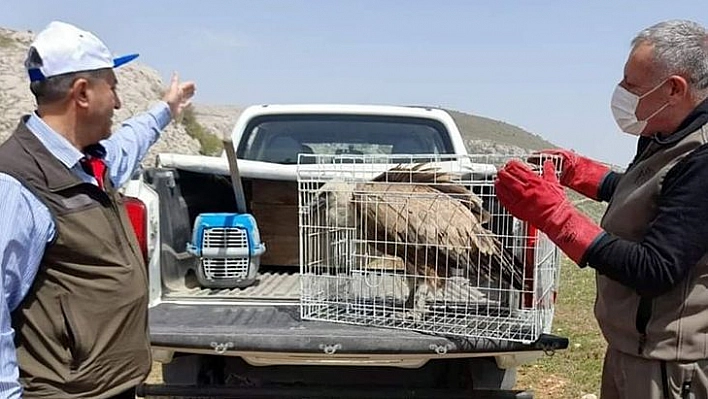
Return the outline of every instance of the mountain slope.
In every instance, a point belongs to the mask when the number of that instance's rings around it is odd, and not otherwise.
[[[32,33],[16,31],[0,28],[0,88],[0,142],[4,141],[12,132],[22,116],[35,110],[35,103],[29,89],[29,82],[23,65],[26,52],[32,40]],[[144,111],[162,98],[163,84],[159,75],[155,70],[135,61],[117,69],[118,91],[123,107],[116,111],[113,119],[115,128],[119,127],[120,122],[137,113]],[[184,127],[177,123],[170,123],[156,144],[152,147],[144,161],[146,165],[153,164],[156,153],[163,152],[177,152],[187,154],[197,154],[200,147],[199,143],[188,135]]]
[[[538,150],[546,148],[555,148],[556,146],[540,137],[516,126],[503,122],[484,117],[448,110],[458,126],[463,136],[468,152],[472,154],[476,153],[519,154],[525,153],[531,150]]]

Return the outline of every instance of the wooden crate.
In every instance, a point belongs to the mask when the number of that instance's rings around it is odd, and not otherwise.
[[[251,212],[257,221],[261,236],[261,240],[266,246],[266,251],[260,260],[263,265],[270,265],[299,267],[299,238],[298,215],[298,191],[296,182],[254,179],[250,181],[252,194],[249,205]]]

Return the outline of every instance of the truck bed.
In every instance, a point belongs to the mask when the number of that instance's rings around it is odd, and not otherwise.
[[[273,271],[259,272],[255,284],[245,288],[220,289],[216,288],[207,288],[195,285],[176,291],[169,291],[164,294],[165,302],[181,301],[216,300],[239,303],[265,300],[271,303],[275,300],[289,302],[298,302],[300,298],[301,275],[293,270],[288,271]],[[354,290],[364,291],[373,278],[378,287],[386,287],[393,301],[400,302],[406,300],[403,296],[408,290],[405,280],[402,276],[387,273],[383,275],[366,276],[362,274],[352,276],[351,281],[347,281]],[[461,301],[468,302],[472,300],[478,300],[481,304],[485,301],[482,294],[470,286],[464,278],[450,278],[446,287],[437,291],[434,297],[429,299],[433,300],[446,298],[448,302],[457,298]],[[322,287],[326,289],[332,290],[332,287]],[[323,285],[327,282],[320,279]]]
[[[159,346],[214,350],[214,345],[231,345],[240,352],[263,351],[323,353],[323,348],[339,346],[339,351],[350,353],[432,353],[442,350],[447,353],[458,352],[480,352],[520,350],[538,350],[540,346],[519,344],[506,341],[474,340],[458,337],[444,337],[397,329],[379,328],[319,321],[303,321],[300,317],[299,295],[300,291],[300,274],[292,272],[259,272],[258,283],[243,289],[211,289],[197,287],[165,294],[164,302],[150,309],[150,325],[154,345]],[[465,285],[462,279],[459,283],[445,289],[464,300],[481,295]],[[381,283],[391,287],[392,293],[401,291],[397,284],[404,283],[401,277],[389,277],[389,281]],[[448,300],[453,296],[449,293],[443,294]],[[403,298],[398,298],[397,303],[402,306]],[[435,305],[435,298],[430,302]]]
[[[270,302],[275,301],[295,302],[299,300],[300,290],[300,283],[299,274],[292,272],[259,272],[257,276],[257,283],[246,288],[220,289],[200,287],[196,285],[191,287],[176,291],[169,291],[164,294],[164,298],[165,302],[181,301],[218,300],[222,302],[239,301],[261,301],[266,300]]]
[[[191,260],[181,253],[189,240],[194,218],[202,212],[233,212],[233,192],[229,181],[222,176],[168,168],[151,170],[146,179],[160,195],[160,228],[162,249],[162,293],[150,311],[150,329],[153,346],[173,352],[207,353],[240,356],[255,362],[269,363],[268,355],[277,354],[296,363],[312,358],[322,361],[323,355],[332,356],[332,362],[342,356],[342,364],[349,364],[353,361],[367,362],[371,356],[392,355],[392,361],[400,362],[407,355],[416,355],[419,362],[422,354],[432,357],[443,354],[482,354],[489,356],[499,352],[534,351],[567,348],[567,339],[544,335],[536,343],[526,344],[503,340],[474,339],[428,334],[402,329],[380,328],[331,322],[302,320],[300,316],[300,276],[298,246],[281,244],[289,242],[297,243],[297,188],[293,182],[251,179],[243,180],[251,208],[262,208],[259,228],[271,258],[263,258],[256,285],[241,289],[213,289],[201,287],[187,276]],[[391,286],[392,300],[399,305],[404,299],[406,280],[399,275],[390,277],[382,283]],[[465,302],[479,295],[461,282],[448,287]],[[449,300],[455,297],[448,291],[443,294]]]

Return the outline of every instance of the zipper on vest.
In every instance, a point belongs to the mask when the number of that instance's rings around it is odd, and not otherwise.
[[[131,258],[135,257],[135,253],[130,246],[130,240],[126,232],[122,222],[115,196],[104,190],[99,190],[101,195],[104,197],[104,201],[107,201],[108,207],[109,219],[113,220],[109,223],[116,237],[121,237],[121,239],[117,240],[117,243],[123,256],[126,257],[126,261],[131,262]],[[126,249],[126,243],[128,247]]]
[[[121,250],[127,261],[131,263],[135,262],[135,272],[137,272],[145,285],[145,287],[149,289],[149,278],[146,263],[143,268],[142,265],[143,260],[141,255],[135,251],[128,236],[130,226],[125,226],[121,217],[118,200],[114,195],[110,197],[111,214],[114,221],[111,225],[116,235],[120,235],[124,239],[117,240]]]
[[[640,297],[639,303],[636,316],[635,325],[638,332],[640,334],[638,344],[638,350],[637,354],[640,355],[643,353],[644,349],[647,339],[646,330],[649,320],[651,316],[652,304],[652,299],[643,297]]]
[[[643,353],[644,347],[646,343],[646,333],[641,333],[639,339],[638,343],[638,347],[637,354],[640,355]]]

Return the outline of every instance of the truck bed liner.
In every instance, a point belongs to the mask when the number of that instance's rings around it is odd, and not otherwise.
[[[223,289],[215,289],[199,287],[194,287],[182,290],[169,292],[163,296],[168,301],[177,300],[235,300],[239,299],[258,300],[275,300],[298,301],[300,292],[300,285],[299,274],[295,273],[279,272],[260,272],[257,276],[257,281],[255,284],[245,288]]]
[[[185,300],[246,300],[250,301],[259,300],[277,300],[298,301],[300,297],[301,275],[295,272],[258,272],[256,284],[245,288],[224,289],[206,288],[197,286],[165,293],[164,297],[167,302]],[[408,292],[407,284],[402,275],[394,275],[390,273],[381,274],[374,272],[368,275],[357,273],[345,279],[331,278],[327,279],[315,276],[308,276],[311,281],[316,281],[325,292],[336,292],[339,284],[346,283],[351,292],[366,296],[367,287],[374,285],[378,293],[386,292],[396,301],[405,301],[404,295]],[[436,293],[435,297],[430,299],[466,302],[486,303],[485,296],[467,282],[464,278],[449,278],[448,285]]]

